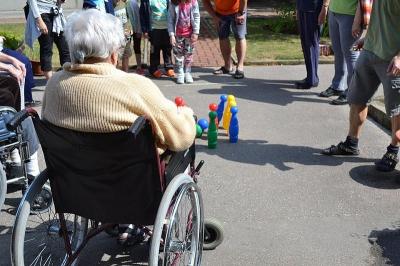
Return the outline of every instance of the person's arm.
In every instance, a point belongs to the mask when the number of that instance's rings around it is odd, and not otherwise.
[[[15,58],[8,55],[2,52],[0,52],[0,62],[4,63],[8,63],[10,64],[17,70],[21,73],[22,77],[25,77],[26,73],[26,69],[24,64]]]
[[[0,72],[4,71],[8,73],[15,78],[16,78],[19,84],[22,84],[24,77],[21,71],[15,68],[13,65],[0,62]]]
[[[46,25],[41,17],[40,11],[39,11],[37,3],[37,0],[28,0],[28,3],[29,7],[32,11],[32,13],[36,23],[36,25],[39,29],[39,31],[43,34],[48,34],[48,30]]]
[[[140,6],[140,20],[142,31],[144,34],[148,34],[150,30],[150,21],[149,8],[149,4],[148,0],[142,0]]]
[[[217,17],[217,15],[211,3],[211,0],[203,0],[203,6],[208,13],[214,18],[215,17]]]
[[[175,31],[176,17],[175,8],[176,6],[171,2],[169,3],[168,14],[168,32],[170,37],[174,37],[175,35]],[[172,43],[172,38],[171,41]]]
[[[239,10],[237,15],[236,16],[236,23],[238,24],[242,24],[244,23],[246,14],[245,14],[247,7],[247,0],[240,0],[239,6]]]
[[[193,32],[191,38],[192,43],[193,43],[197,42],[199,33],[200,31],[200,16],[199,5],[197,1],[195,1],[193,8],[192,6],[193,18],[193,24],[192,22]]]
[[[353,23],[352,28],[352,35],[354,38],[358,38],[361,36],[362,30],[362,11],[360,2],[357,6],[357,7]]]
[[[330,0],[323,0],[321,10],[319,14],[318,21],[318,25],[323,25],[325,23],[328,11]]]

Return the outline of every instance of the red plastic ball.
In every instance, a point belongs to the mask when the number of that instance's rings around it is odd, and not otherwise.
[[[176,97],[175,100],[176,105],[179,106],[184,106],[184,101],[182,97]]]
[[[210,111],[217,111],[218,107],[216,103],[211,103],[209,106]]]

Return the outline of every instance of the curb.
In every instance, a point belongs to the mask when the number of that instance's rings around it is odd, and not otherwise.
[[[379,97],[374,98],[369,106],[368,111],[368,116],[371,118],[380,125],[386,129],[390,131],[391,131],[391,121],[389,117],[386,114],[385,108],[383,102],[383,97],[377,96]]]

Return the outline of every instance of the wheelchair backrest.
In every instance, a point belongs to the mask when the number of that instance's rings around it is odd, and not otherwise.
[[[140,125],[141,118],[130,130],[114,133],[96,133],[80,132],[58,127],[38,118],[33,118],[34,124],[44,153],[57,212],[72,213],[102,222],[146,224],[153,224],[162,195],[160,176],[159,161],[151,126],[148,122]]]

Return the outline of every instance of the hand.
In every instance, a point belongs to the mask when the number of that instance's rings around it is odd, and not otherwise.
[[[20,61],[14,58],[12,58],[13,60],[11,62],[15,69],[17,69],[20,73],[21,71],[21,74],[24,78],[26,75],[26,69],[24,63],[23,63]]]
[[[41,17],[38,17],[36,20],[36,24],[42,34],[46,34],[44,35],[48,34],[48,30],[46,25]]]
[[[319,14],[318,19],[318,25],[323,25],[325,23],[327,15],[328,9],[328,7],[324,6],[323,6]]]
[[[241,15],[238,13],[235,18],[236,24],[238,25],[242,25],[244,23],[245,19],[245,15],[243,14]]]
[[[191,36],[191,40],[192,44],[195,44],[197,42],[198,38],[198,34],[192,34]]]
[[[22,71],[21,71],[13,66],[14,65],[9,65],[7,71],[14,77],[15,77],[20,85],[23,83],[25,76]]]
[[[390,63],[388,68],[387,70],[387,74],[390,75],[397,77],[400,77],[400,55],[396,56],[395,56]]]
[[[146,31],[144,34],[143,32],[143,37],[146,39],[150,38],[149,37],[148,33]]]
[[[176,46],[176,40],[175,36],[170,36],[170,42],[172,46]]]
[[[364,41],[365,39],[363,38],[358,39],[356,42],[355,42],[353,46],[354,48],[354,50],[358,51],[362,49],[364,45]]]

